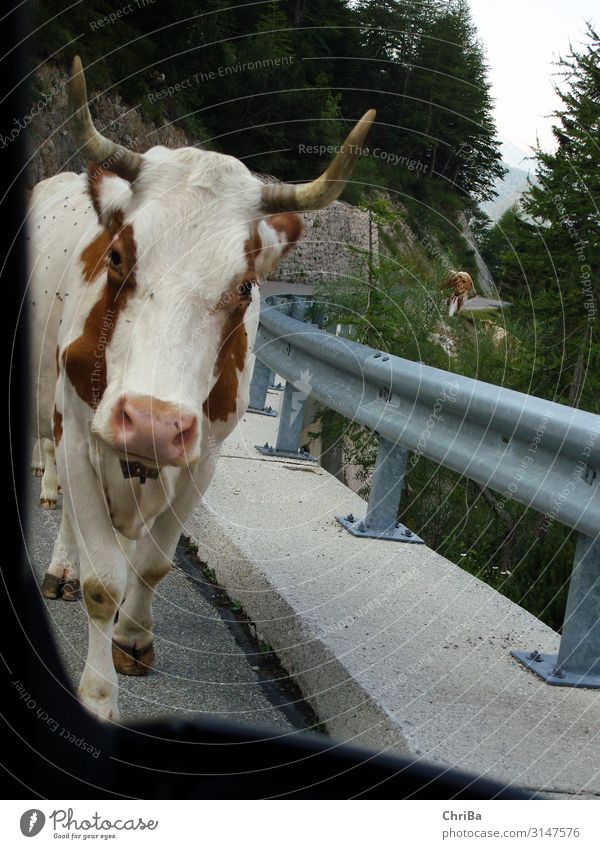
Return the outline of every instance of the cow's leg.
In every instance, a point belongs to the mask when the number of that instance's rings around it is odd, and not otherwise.
[[[81,597],[79,578],[78,551],[76,538],[73,532],[67,510],[63,512],[59,533],[54,545],[51,562],[42,584],[42,594],[45,598],[54,599],[61,597],[66,601],[74,601]]]
[[[63,506],[76,539],[79,556],[81,588],[88,617],[89,642],[87,658],[78,689],[79,696],[84,706],[101,719],[118,720],[118,682],[111,651],[114,618],[124,594],[127,578],[127,559],[105,507],[102,489],[86,457],[76,454],[75,449],[69,457],[69,477],[63,476],[70,484],[65,488]],[[65,465],[62,442],[58,454],[60,472]],[[71,444],[78,445],[74,439]]]
[[[40,477],[43,475],[44,467],[43,440],[44,439],[40,438],[36,440],[33,450],[30,465],[32,476]]]
[[[136,551],[130,566],[126,593],[113,634],[113,658],[116,671],[122,674],[136,676],[146,675],[154,663],[152,601],[155,588],[169,571],[180,533],[180,526],[169,511],[157,519],[151,531],[137,544]]]
[[[58,496],[58,479],[55,456],[54,445],[52,441],[48,439],[43,439],[44,467],[41,489],[40,500],[40,505],[44,508],[55,509]]]
[[[177,494],[168,509],[158,517],[151,530],[138,544],[130,568],[130,578],[125,599],[120,611],[114,632],[113,656],[116,669],[122,674],[133,675],[146,675],[154,660],[152,601],[155,588],[171,567],[177,544],[184,524],[201,494],[205,491],[213,475],[217,457],[213,452],[200,466],[193,470],[188,469],[182,472],[178,482]]]
[[[98,533],[97,540],[87,538],[80,555],[81,582],[83,597],[88,615],[89,635],[88,653],[78,692],[82,703],[99,718],[118,720],[118,683],[111,650],[115,615],[122,601],[127,581],[127,565],[125,557],[119,547],[113,543],[114,535],[107,530]]]

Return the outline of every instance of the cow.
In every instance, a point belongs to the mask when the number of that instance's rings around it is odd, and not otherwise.
[[[466,300],[476,294],[471,276],[467,272],[450,270],[440,287],[441,290],[450,289],[452,290],[447,300],[447,304],[449,309],[449,317],[459,313],[463,307]]]
[[[29,207],[29,300],[33,399],[34,473],[44,473],[42,504],[55,506],[59,479],[63,490],[62,522],[41,590],[46,599],[82,595],[89,623],[88,654],[77,692],[84,706],[102,720],[118,720],[118,674],[145,675],[154,662],[152,600],[156,586],[169,571],[181,528],[214,474],[220,446],[246,410],[254,361],[253,348],[259,318],[260,282],[295,245],[304,229],[300,212],[325,207],[339,196],[350,176],[375,114],[372,109],[356,124],[327,170],[315,180],[304,184],[265,184],[235,157],[190,147],[173,150],[158,145],[140,155],[104,137],[92,123],[81,60],[75,57],[69,82],[68,123],[73,141],[88,163],[85,174],[61,173],[36,185]]]

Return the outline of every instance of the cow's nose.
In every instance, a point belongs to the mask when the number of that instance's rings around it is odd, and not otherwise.
[[[122,396],[115,406],[112,417],[112,434],[115,446],[128,453],[150,460],[159,465],[180,465],[191,458],[190,453],[194,446],[197,433],[197,417],[184,411],[180,408],[149,396]]]

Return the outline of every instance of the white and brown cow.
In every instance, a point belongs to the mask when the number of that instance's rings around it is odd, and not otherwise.
[[[467,299],[475,295],[476,293],[471,276],[466,272],[450,270],[440,287],[441,290],[452,289],[447,299],[449,311],[449,316],[457,315],[462,309]]]
[[[219,447],[246,410],[259,311],[259,281],[300,238],[303,223],[297,212],[326,206],[342,192],[374,117],[372,110],[356,125],[328,170],[312,183],[263,185],[241,162],[232,157],[191,148],[172,150],[157,146],[141,156],[105,139],[92,124],[81,62],[75,58],[69,90],[69,123],[74,142],[89,162],[87,174],[62,173],[37,185],[30,206],[30,302],[36,450],[33,463],[38,474],[46,466],[42,501],[49,507],[57,500],[53,452],[64,493],[62,524],[42,590],[47,597],[72,596],[79,579],[89,621],[89,652],[78,692],[83,703],[100,718],[117,718],[117,673],[143,675],[153,662],[151,602],[155,586],[168,572],[183,523],[213,476]]]

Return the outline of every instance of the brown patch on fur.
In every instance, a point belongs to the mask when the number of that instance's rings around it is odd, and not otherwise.
[[[100,164],[89,162],[87,166],[87,189],[94,208],[99,219],[102,220],[102,211],[100,199],[100,195],[102,180],[106,177],[118,177],[118,175],[104,168]]]
[[[84,580],[82,586],[83,596],[87,611],[91,619],[98,619],[102,620],[113,619],[118,606],[121,602],[121,598],[117,598],[117,591],[115,587],[108,584],[105,584],[95,577],[89,577]]]
[[[140,582],[150,587],[155,588],[158,583],[168,574],[172,567],[170,560],[169,562],[159,563],[149,568],[145,566],[143,572],[136,573]]]
[[[237,409],[239,377],[244,367],[248,348],[247,335],[244,325],[244,316],[250,300],[242,294],[245,281],[236,284],[237,299],[230,305],[223,309],[226,315],[222,331],[220,344],[215,367],[218,378],[203,406],[203,412],[211,422],[218,421],[226,421]]]
[[[95,210],[99,218],[101,217],[100,194],[100,189],[102,180],[106,172],[99,164],[90,162],[87,166],[87,188]]]
[[[303,233],[304,227],[303,219],[297,213],[277,213],[266,218],[267,225],[285,237],[274,251],[271,245],[265,252],[272,255],[270,267],[266,267],[267,260],[263,257],[261,265],[261,275],[268,273],[276,266],[278,262],[293,249]],[[244,249],[247,262],[247,272],[249,277],[257,278],[256,264],[264,247],[258,232],[258,226],[256,222],[250,226],[250,235],[244,244]]]
[[[111,241],[109,247],[121,255],[121,264],[118,269],[109,264],[106,284],[98,300],[94,305],[85,321],[82,334],[65,348],[62,357],[67,375],[79,396],[85,403],[94,408],[100,403],[107,385],[106,364],[106,352],[121,312],[135,288],[136,245],[131,224],[123,226],[123,214],[118,212],[109,225]]]
[[[83,265],[83,272],[84,280],[88,283],[92,282],[98,278],[106,269],[108,255],[112,240],[110,233],[104,229],[82,252],[80,258]]]
[[[471,276],[466,272],[457,272],[451,271],[439,288],[442,290],[450,288],[454,289],[454,294],[457,296],[465,295],[470,291],[474,290],[473,282]]]
[[[254,223],[251,227],[250,236],[244,244],[244,249],[247,261],[248,275],[252,277],[256,276],[255,267],[255,262],[262,249],[262,244],[257,227]]]
[[[287,243],[282,251],[282,257],[286,256],[294,247],[301,237],[304,229],[304,225],[302,217],[295,213],[279,213],[269,216],[266,220],[268,225],[277,231],[285,233]]]
[[[448,307],[451,307],[452,301],[456,298],[456,315],[460,312],[468,296],[476,294],[472,279],[467,272],[457,272],[452,270],[448,274],[445,280],[440,286],[440,290],[453,289],[447,300]]]
[[[63,435],[63,416],[57,409],[55,405],[53,413],[53,432],[54,444],[57,448]]]

